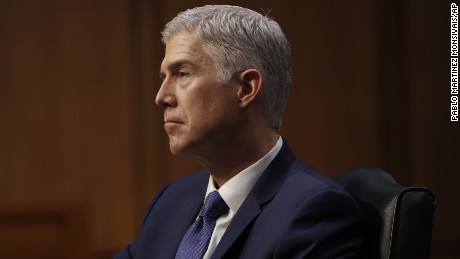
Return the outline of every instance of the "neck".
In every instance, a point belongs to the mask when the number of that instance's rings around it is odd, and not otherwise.
[[[244,138],[232,141],[225,149],[219,150],[216,155],[206,161],[205,164],[210,171],[213,179],[218,186],[222,186],[226,182],[234,176],[260,159],[270,151],[276,143],[278,139],[278,135],[276,131],[274,131],[267,134],[257,134],[254,136]]]

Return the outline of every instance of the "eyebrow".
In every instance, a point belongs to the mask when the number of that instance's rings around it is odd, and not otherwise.
[[[196,65],[188,59],[179,59],[172,62],[167,66],[167,70],[170,71],[177,69],[182,66],[185,65],[189,65],[193,67],[197,66]],[[164,72],[160,72],[160,78],[164,79],[166,75],[165,74]]]

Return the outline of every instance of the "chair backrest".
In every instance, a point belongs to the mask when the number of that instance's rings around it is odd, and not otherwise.
[[[436,203],[435,197],[431,191],[423,187],[404,187],[400,185],[385,171],[374,168],[361,168],[336,176],[336,181],[346,188],[357,201],[363,210],[363,222],[364,242],[362,254],[362,258],[401,259],[429,259],[433,220]]]

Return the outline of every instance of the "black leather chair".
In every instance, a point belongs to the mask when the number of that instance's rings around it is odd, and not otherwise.
[[[336,177],[336,181],[343,185],[357,201],[363,210],[363,222],[364,242],[362,254],[362,259],[425,259],[429,259],[433,220],[436,203],[435,197],[431,191],[423,187],[402,187],[385,171],[373,168],[364,168],[355,170],[343,174]]]

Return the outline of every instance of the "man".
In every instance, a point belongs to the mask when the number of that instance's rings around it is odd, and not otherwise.
[[[147,210],[141,232],[133,243],[118,254],[114,258],[162,258],[246,258],[250,259],[265,258],[356,258],[361,242],[359,232],[360,212],[358,207],[347,193],[331,180],[313,171],[311,167],[296,159],[285,142],[278,133],[291,82],[291,57],[289,43],[276,22],[256,12],[244,8],[228,6],[207,6],[188,10],[179,14],[167,24],[162,34],[166,48],[160,74],[163,81],[156,98],[156,104],[164,108],[164,127],[168,136],[171,153],[203,163],[208,170],[178,180],[165,187],[154,199]]]

